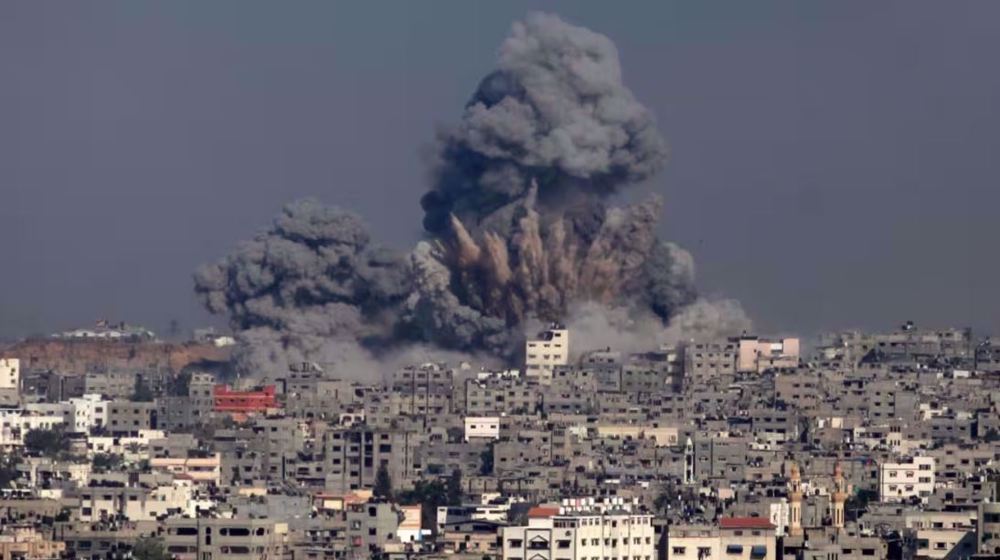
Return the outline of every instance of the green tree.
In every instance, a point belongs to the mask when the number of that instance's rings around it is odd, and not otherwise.
[[[662,486],[653,503],[654,510],[660,513],[664,513],[670,508],[674,506],[678,498],[678,493],[676,487],[671,481]]]
[[[24,446],[29,453],[36,456],[40,455],[46,457],[55,458],[68,448],[68,439],[62,428],[57,428],[52,430],[38,429],[28,431],[24,438]]]
[[[141,402],[150,402],[154,400],[154,395],[152,390],[142,375],[136,376],[133,394],[131,398],[132,401]]]
[[[491,441],[488,446],[480,455],[480,474],[487,477],[493,473],[494,465],[494,442]]]
[[[167,390],[168,395],[173,396],[185,397],[189,396],[190,384],[192,373],[190,370],[185,369],[168,381]]]
[[[436,520],[437,508],[447,505],[447,491],[443,482],[438,479],[430,481],[421,480],[416,482],[413,489],[402,492],[397,495],[397,501],[403,505],[421,505],[421,519],[423,528],[432,528],[436,526]]]
[[[446,497],[448,505],[457,506],[462,504],[463,495],[462,484],[462,473],[460,469],[456,468],[452,472],[447,481]]]
[[[668,481],[661,486],[657,495],[653,503],[654,510],[658,512],[663,513],[670,509],[677,510],[683,508],[686,503],[692,503],[697,501],[697,497],[690,486],[680,486],[674,481]]]
[[[16,459],[14,455],[4,453],[0,453],[0,488],[8,488],[18,477],[18,473],[16,469]]]
[[[390,475],[386,464],[381,464],[376,474],[376,478],[373,491],[374,496],[388,500],[392,498],[392,484]]]
[[[102,470],[111,470],[119,468],[121,465],[123,460],[121,455],[109,453],[99,453],[94,455],[92,462],[93,469]]]
[[[170,560],[171,556],[167,552],[163,540],[155,537],[141,537],[134,545],[132,551],[132,558],[139,560]]]
[[[856,521],[863,513],[867,511],[868,504],[873,501],[878,499],[878,494],[875,490],[865,489],[858,489],[854,494],[847,498],[845,505],[845,516],[847,520]]]

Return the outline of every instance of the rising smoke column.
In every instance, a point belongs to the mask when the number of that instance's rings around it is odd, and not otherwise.
[[[352,369],[367,370],[374,364],[369,350],[395,337],[395,308],[410,290],[410,277],[406,261],[400,256],[373,243],[362,220],[352,213],[308,200],[289,203],[270,227],[217,263],[201,267],[195,274],[195,290],[210,312],[228,315],[233,329],[241,339],[237,359],[240,369],[252,373],[283,372],[288,365],[306,361],[334,362],[349,376]],[[369,375],[370,371],[361,371],[358,377]]]
[[[616,48],[609,38],[545,14],[534,14],[515,26],[500,50],[497,69],[482,80],[456,126],[440,135],[436,179],[421,201],[427,235],[407,256],[396,255],[373,243],[358,216],[306,200],[288,205],[270,228],[221,261],[197,271],[196,291],[210,312],[227,315],[241,342],[238,366],[249,373],[279,371],[303,360],[338,363],[341,376],[370,377],[401,359],[439,355],[439,349],[457,350],[449,358],[482,351],[508,359],[516,357],[526,326],[542,321],[563,321],[598,340],[606,330],[618,332],[625,341],[655,343],[738,332],[750,322],[734,302],[711,303],[697,297],[692,255],[677,245],[658,239],[655,232],[663,203],[657,196],[636,204],[615,206],[609,200],[628,186],[652,177],[664,164],[668,150],[650,114],[623,84]]]
[[[423,284],[442,285],[442,281],[417,283],[423,307],[434,309],[434,316],[480,316],[485,330],[493,330],[496,318],[512,327],[531,317],[554,321],[565,318],[571,304],[591,300],[610,305],[626,300],[639,302],[665,319],[695,299],[693,263],[690,255],[675,245],[658,241],[655,230],[662,206],[658,198],[626,207],[610,207],[606,200],[630,184],[649,178],[662,167],[668,151],[649,111],[624,87],[616,47],[607,37],[567,23],[552,15],[534,14],[515,26],[500,50],[498,68],[481,82],[457,125],[441,137],[437,183],[421,200],[425,212],[424,227],[434,240],[420,251],[418,271],[448,269],[450,294],[445,300],[419,290]],[[436,268],[427,259],[441,262]]]

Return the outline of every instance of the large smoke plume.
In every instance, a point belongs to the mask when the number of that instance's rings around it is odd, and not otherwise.
[[[569,321],[600,308],[617,317],[624,310],[641,318],[642,331],[660,342],[685,335],[676,331],[688,322],[685,332],[692,336],[713,331],[718,326],[747,325],[741,310],[731,304],[713,305],[696,297],[692,256],[674,244],[658,239],[655,232],[662,204],[658,196],[636,204],[616,206],[609,201],[627,187],[652,177],[664,164],[668,150],[648,110],[624,87],[616,48],[609,38],[542,13],[515,24],[500,50],[497,69],[482,80],[457,125],[440,135],[435,183],[421,199],[427,238],[404,258],[374,245],[355,215],[306,201],[289,205],[271,228],[219,263],[201,269],[196,276],[196,288],[211,312],[226,313],[246,344],[245,366],[279,366],[283,362],[361,355],[416,342],[444,348],[511,357],[526,325],[536,321]]]
[[[240,334],[243,343],[237,355],[238,365],[250,371],[283,370],[287,365],[323,357],[323,361],[335,361],[364,369],[368,355],[361,346],[383,344],[395,338],[393,311],[410,290],[408,269],[404,258],[373,243],[361,219],[352,213],[304,199],[287,205],[270,228],[239,247],[235,252],[216,264],[203,266],[195,274],[196,290],[210,312],[229,315],[232,327]]]
[[[638,299],[666,321],[681,307],[695,300],[692,260],[685,251],[657,239],[655,231],[662,204],[658,198],[627,207],[609,207],[606,200],[630,184],[647,179],[662,167],[668,153],[651,115],[623,84],[616,47],[607,37],[566,23],[552,15],[536,14],[516,25],[500,51],[498,68],[481,82],[458,125],[442,136],[437,185],[422,198],[425,228],[435,239],[434,259],[446,264],[453,296],[444,300],[431,296],[443,315],[469,314],[463,306],[479,312],[484,331],[492,331],[497,317],[511,327],[532,316],[545,320],[564,320],[572,303],[594,301],[607,305]]]

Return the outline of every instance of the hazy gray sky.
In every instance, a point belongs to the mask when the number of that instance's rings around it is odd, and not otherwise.
[[[813,331],[851,326],[888,327],[907,318],[927,326],[967,326],[999,332],[1000,157],[999,1],[929,1],[745,2],[352,2],[49,2],[8,0],[0,9],[0,338],[89,324],[97,318],[123,319],[161,330],[174,317],[186,328],[210,322],[193,297],[191,273],[198,264],[215,259],[268,223],[285,201],[308,195],[357,210],[386,242],[406,249],[420,234],[419,198],[427,186],[426,154],[436,127],[455,121],[481,76],[493,68],[497,48],[514,20],[541,8],[610,36],[619,46],[626,80],[638,98],[653,110],[673,150],[668,169],[645,188],[665,194],[664,234],[694,252],[704,293],[739,298],[763,331]]]

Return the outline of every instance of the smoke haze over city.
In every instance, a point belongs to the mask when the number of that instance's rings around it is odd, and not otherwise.
[[[417,242],[440,238],[440,215],[419,200],[430,192],[453,193],[443,177],[449,154],[480,141],[472,135],[481,117],[461,108],[503,81],[478,83],[497,69],[509,27],[536,6],[453,3],[432,13],[416,6],[394,7],[406,17],[384,18],[385,6],[305,6],[278,10],[261,3],[226,5],[101,3],[91,10],[24,2],[4,5],[0,19],[0,62],[6,86],[0,94],[0,191],[0,249],[7,259],[0,297],[0,337],[11,338],[85,324],[102,317],[127,319],[163,332],[174,318],[186,329],[214,321],[190,290],[190,274],[199,264],[217,261],[268,224],[287,202],[307,198],[352,211],[364,219],[373,243],[406,257]],[[611,208],[638,208],[657,194],[664,206],[653,232],[695,256],[698,291],[712,299],[737,298],[762,330],[811,332],[849,326],[882,326],[908,318],[926,325],[960,324],[995,332],[1000,308],[987,282],[999,272],[988,252],[998,232],[991,210],[999,203],[995,101],[1000,81],[989,69],[1000,44],[990,25],[999,9],[987,2],[954,10],[933,2],[907,2],[904,10],[853,1],[813,10],[773,1],[715,10],[666,2],[646,9],[555,3],[543,8],[610,38],[617,48],[624,83],[638,106],[646,108],[669,145],[669,161],[658,175],[644,169],[651,157],[618,174],[622,185],[597,197]],[[534,296],[519,288],[475,305],[506,316],[522,312],[494,307]],[[460,208],[455,212],[482,252],[484,235]],[[520,307],[542,310],[551,303],[541,296]],[[589,171],[565,157],[569,177]],[[688,297],[683,290],[663,292],[669,297]],[[455,294],[469,303],[475,294]]]
[[[483,79],[457,125],[441,132],[432,188],[421,199],[427,236],[405,257],[374,244],[362,221],[352,213],[309,200],[289,203],[272,227],[218,263],[201,267],[195,275],[196,289],[210,312],[227,315],[240,343],[241,369],[266,374],[304,361],[338,365],[343,370],[371,371],[369,360],[413,345],[511,359],[518,356],[529,323],[543,321],[573,324],[580,318],[604,317],[607,327],[656,346],[670,337],[700,338],[739,334],[751,324],[737,303],[698,300],[692,256],[675,244],[657,239],[655,230],[663,205],[658,197],[625,206],[609,206],[608,200],[626,186],[647,179],[660,170],[667,156],[666,144],[647,109],[637,102],[623,83],[616,47],[607,37],[544,13],[533,13],[515,24],[500,49],[498,68]]]

